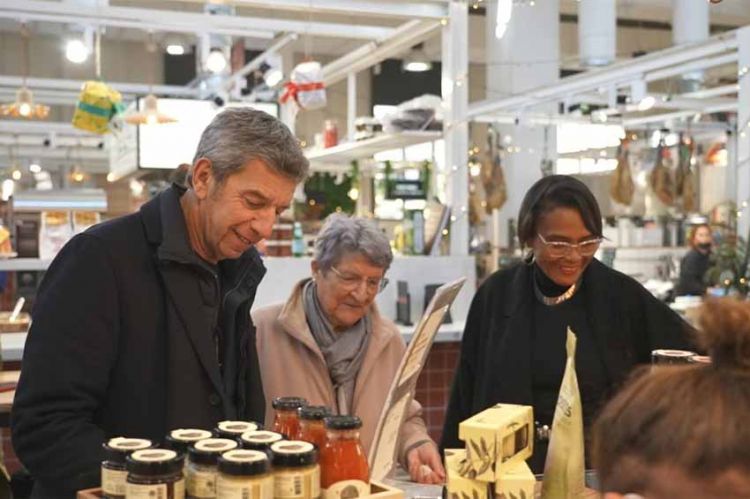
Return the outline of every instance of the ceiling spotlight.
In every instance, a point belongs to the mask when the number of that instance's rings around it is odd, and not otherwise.
[[[20,180],[22,177],[22,173],[20,170],[16,169],[14,169],[11,175],[13,180]]]
[[[654,96],[648,95],[639,102],[637,107],[638,111],[647,111],[654,107],[656,100]]]
[[[184,45],[176,43],[171,43],[166,46],[166,50],[167,54],[171,55],[176,56],[184,55],[186,51]]]
[[[67,59],[71,62],[77,64],[81,64],[87,60],[89,56],[89,49],[85,43],[80,39],[72,39],[67,42],[65,51]]]
[[[211,49],[211,50],[206,60],[206,67],[210,72],[215,73],[220,73],[224,71],[227,67],[227,61],[226,57],[221,49]]]
[[[165,50],[168,55],[179,56],[188,53],[191,49],[187,42],[186,38],[181,35],[172,33],[174,34],[168,34],[164,39],[163,43],[165,47]]]
[[[271,68],[266,71],[263,77],[266,84],[270,87],[274,87],[280,83],[284,79],[283,73],[280,69],[276,68]]]
[[[420,43],[412,48],[412,49],[402,61],[402,70],[410,72],[424,72],[432,69],[432,63],[423,49],[423,44]]]

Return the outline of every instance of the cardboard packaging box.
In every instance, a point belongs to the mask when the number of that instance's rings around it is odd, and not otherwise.
[[[495,493],[498,498],[520,498],[525,497],[530,499],[534,497],[536,481],[535,476],[525,461],[511,466],[504,467],[495,484]]]
[[[482,481],[464,477],[470,470],[470,466],[467,459],[467,453],[465,449],[445,449],[445,456],[447,499],[463,499],[467,498],[478,499],[491,499],[493,495],[492,484]]]
[[[534,427],[532,407],[508,404],[498,404],[475,415],[459,424],[459,439],[465,442],[470,471],[465,477],[486,482],[496,482],[503,471],[523,462],[533,454]]]

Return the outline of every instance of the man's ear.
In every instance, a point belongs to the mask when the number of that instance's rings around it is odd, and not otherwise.
[[[194,164],[192,176],[192,188],[196,195],[200,199],[204,199],[207,197],[214,180],[211,161],[206,158],[201,158]]]

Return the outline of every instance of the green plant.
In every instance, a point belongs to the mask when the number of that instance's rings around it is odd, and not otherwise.
[[[750,253],[748,243],[750,236],[746,239],[737,235],[737,209],[731,209],[731,219],[729,224],[730,228],[713,251],[711,259],[711,266],[706,275],[706,282],[710,285],[724,288],[728,294],[736,294],[742,297],[747,297],[750,287],[750,278],[749,271]]]

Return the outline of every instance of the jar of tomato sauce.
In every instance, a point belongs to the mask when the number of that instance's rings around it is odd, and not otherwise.
[[[299,397],[279,397],[272,400],[272,406],[275,411],[274,421],[272,430],[283,435],[289,439],[294,439],[298,433],[299,429],[299,419],[298,412],[299,408],[307,405],[307,401],[303,398]]]
[[[370,495],[370,479],[368,462],[360,440],[361,418],[354,416],[330,416],[325,418],[326,436],[326,444],[321,450],[320,458],[321,470],[321,486],[324,498],[358,497]]]
[[[309,442],[317,445],[320,450],[324,447],[326,440],[326,430],[324,420],[326,417],[330,416],[330,412],[328,408],[324,406],[304,406],[299,409],[299,431],[296,439]]]

